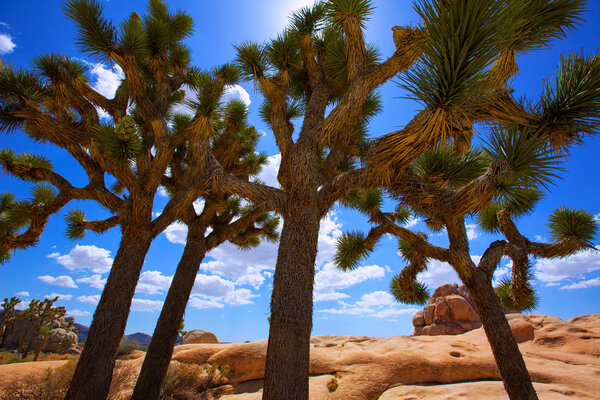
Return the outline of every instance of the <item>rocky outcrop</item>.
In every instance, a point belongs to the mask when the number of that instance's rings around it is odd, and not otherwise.
[[[415,336],[424,335],[434,336],[439,335],[457,335],[481,327],[481,321],[468,292],[466,287],[455,284],[447,284],[439,287],[435,290],[428,303],[422,311],[418,311],[414,316],[412,321],[415,328],[414,333]]]
[[[377,399],[394,400],[418,398],[437,399],[481,399],[486,400],[507,398],[493,357],[483,329],[479,328],[461,335],[449,336],[396,336],[388,338],[378,338],[363,336],[315,336],[311,338],[310,369],[310,400],[370,400]],[[549,399],[589,400],[598,398],[600,391],[600,315],[587,315],[564,321],[558,318],[541,315],[508,314],[507,318],[515,335],[520,337],[520,348],[540,398]],[[226,344],[187,344],[175,347],[173,359],[179,362],[230,366],[229,385],[222,388],[227,391],[221,400],[261,400],[264,374],[267,340]],[[118,366],[141,368],[143,357],[119,362]],[[0,388],[4,374],[16,374],[14,364],[0,365]]]
[[[48,340],[42,351],[47,352],[62,353],[66,352],[70,349],[76,350],[76,346],[78,341],[77,330],[74,326],[74,318],[62,316],[51,322],[50,328],[52,331],[52,335]],[[4,334],[7,336],[4,340],[6,349],[20,349],[27,345],[32,338],[36,333],[33,328],[34,326],[34,321],[27,319],[18,319],[15,323],[7,326]]]
[[[211,332],[205,330],[195,329],[197,330],[192,330],[187,333],[182,339],[183,344],[189,344],[210,343],[219,343],[217,337]]]

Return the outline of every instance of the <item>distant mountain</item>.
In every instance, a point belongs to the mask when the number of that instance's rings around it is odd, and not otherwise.
[[[74,323],[74,327],[77,328],[78,332],[77,334],[78,338],[78,342],[82,342],[83,341],[87,338],[89,330],[89,327],[83,325],[78,323]]]
[[[130,335],[124,335],[129,339],[134,340],[143,346],[148,346],[151,340],[152,336],[145,333],[138,332]],[[77,323],[74,324],[78,331],[78,342],[84,341],[87,337],[89,332],[89,327]]]
[[[137,341],[140,345],[144,346],[148,346],[149,345],[152,338],[152,336],[145,333],[138,332],[136,333],[125,336],[128,338]]]

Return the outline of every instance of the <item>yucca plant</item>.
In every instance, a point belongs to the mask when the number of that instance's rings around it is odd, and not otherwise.
[[[32,69],[19,69],[4,65],[0,66],[0,129],[4,132],[19,130],[42,144],[53,144],[63,149],[81,165],[89,181],[84,187],[77,187],[51,165],[43,155],[16,154],[9,149],[0,151],[0,164],[3,171],[21,179],[46,186],[36,186],[27,202],[7,201],[2,211],[0,257],[6,259],[12,250],[32,245],[40,236],[50,215],[59,212],[70,200],[93,200],[107,210],[109,218],[99,221],[89,221],[82,210],[67,211],[67,236],[73,239],[81,238],[87,230],[100,233],[117,226],[121,228],[122,238],[67,397],[71,399],[105,398],[109,390],[115,354],[124,331],[132,299],[144,259],[152,240],[170,224],[181,218],[193,201],[211,188],[210,177],[213,172],[210,138],[218,131],[211,124],[225,86],[236,82],[239,74],[233,65],[226,65],[209,72],[202,72],[190,65],[190,51],[182,41],[193,33],[192,19],[183,11],[171,11],[161,0],[150,0],[145,14],[133,13],[119,24],[114,23],[103,16],[103,4],[97,0],[64,0],[64,13],[75,25],[77,43],[81,51],[98,61],[119,66],[125,74],[112,100],[105,97],[92,88],[88,80],[88,66],[76,59],[58,53],[34,57]],[[189,104],[194,114],[185,118],[171,119],[172,106],[184,100],[183,85],[199,95]],[[153,217],[153,202],[159,186],[164,184],[172,190],[172,196],[160,217]],[[165,173],[172,166],[174,180],[178,163],[187,166],[180,184],[173,185]],[[177,132],[170,129],[171,120]]]
[[[419,274],[427,269],[430,260],[437,260],[451,265],[467,288],[478,312],[511,400],[529,392],[527,399],[536,397],[523,360],[504,314],[504,310],[518,312],[535,309],[538,299],[530,283],[533,277],[529,260],[530,256],[549,258],[566,256],[591,246],[591,241],[597,233],[597,225],[592,215],[582,210],[577,211],[561,208],[550,215],[550,226],[555,242],[548,244],[531,242],[517,230],[514,220],[532,210],[536,202],[541,198],[539,187],[547,187],[560,169],[558,156],[548,152],[548,141],[544,138],[532,135],[528,128],[510,128],[493,134],[483,149],[475,149],[460,155],[448,147],[441,146],[427,151],[413,163],[400,181],[387,189],[398,201],[404,222],[410,210],[423,218],[434,231],[445,227],[449,242],[447,249],[429,243],[426,233],[416,233],[402,226],[395,213],[385,213],[373,207],[367,214],[375,225],[366,236],[359,231],[340,235],[334,260],[340,269],[347,270],[358,266],[384,234],[397,235],[399,252],[407,264],[391,282],[390,291],[399,302],[424,305],[429,297],[427,286],[417,280]],[[503,234],[506,239],[492,242],[477,265],[470,258],[465,218],[477,213],[479,224],[484,230]],[[504,255],[512,260],[512,279],[503,280],[496,289],[492,288],[492,275]],[[366,208],[360,204],[352,205],[364,213]]]
[[[445,164],[435,165],[423,161],[422,169],[431,173],[429,186],[439,188],[435,193],[423,193],[407,168],[428,148],[450,143],[457,154],[469,152],[474,124],[483,123],[531,128],[533,138],[545,135],[541,116],[547,108],[543,103],[537,109],[529,109],[513,98],[507,84],[516,71],[516,55],[544,47],[551,39],[563,36],[580,19],[583,3],[571,0],[527,2],[486,0],[421,0],[415,2],[415,9],[423,20],[419,27],[392,27],[395,53],[382,63],[375,46],[365,43],[364,30],[374,4],[367,0],[328,0],[293,12],[290,26],[283,33],[264,45],[248,42],[237,44],[237,62],[244,77],[253,80],[266,99],[260,114],[271,127],[282,156],[278,179],[282,189],[244,184],[224,176],[220,184],[255,203],[269,202],[284,218],[271,302],[271,319],[263,399],[308,398],[309,339],[312,319],[312,292],[319,221],[336,201],[360,206],[374,224],[395,220],[394,214],[377,212],[382,197],[374,188],[384,186],[391,190],[407,180],[413,183],[411,196],[420,201],[427,195],[418,212],[427,214],[438,195],[448,200],[447,181],[453,182],[462,199],[456,213],[469,213],[493,200],[503,185],[513,190],[504,196],[523,208],[534,196],[521,193],[526,182],[515,174],[505,173],[507,161],[498,159],[489,167],[511,181],[504,182],[483,178],[472,182],[469,177],[478,176],[487,155],[469,153],[472,158],[443,175],[433,173]],[[365,136],[368,122],[378,110],[376,88],[399,73],[405,73],[400,79],[409,96],[421,102],[424,107],[405,128],[370,143]],[[347,234],[344,245],[348,253],[337,259],[346,269],[355,265],[351,258],[363,256],[373,249],[374,243],[368,243],[366,251],[357,248],[358,234]],[[408,298],[420,301],[421,286],[397,286]],[[444,227],[446,222],[433,216],[427,223],[436,230]],[[483,186],[487,188],[485,202],[473,195]],[[299,132],[294,132],[293,118],[304,119]],[[572,91],[580,94],[584,87],[571,84]],[[534,393],[530,382],[526,393]],[[411,244],[421,240],[413,237]]]
[[[208,252],[226,241],[236,244],[241,250],[258,246],[261,238],[272,242],[278,240],[279,219],[266,211],[263,205],[250,205],[242,206],[240,198],[218,188],[210,188],[203,193],[204,205],[202,210],[196,211],[192,204],[183,210],[180,221],[187,225],[188,229],[185,247],[172,281],[150,343],[131,400],[151,400],[160,398],[161,386],[167,373],[174,346],[183,328],[183,316],[201,263]],[[223,106],[214,109],[211,123],[214,133],[211,142],[212,153],[225,172],[245,181],[250,181],[260,170],[267,157],[263,154],[256,155],[255,146],[259,136],[253,127],[247,125],[247,106],[238,100],[234,100]],[[190,172],[184,162],[188,149],[181,148],[176,151],[171,164],[171,176],[165,176],[164,184],[168,193],[176,193],[187,185],[186,175]],[[174,122],[186,119],[184,115],[175,115],[171,135],[176,135],[179,129],[184,129],[184,125]]]

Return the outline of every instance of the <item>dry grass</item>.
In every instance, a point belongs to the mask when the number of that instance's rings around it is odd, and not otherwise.
[[[32,362],[33,360],[34,354],[30,354],[29,356],[24,359],[22,359],[21,355],[22,354],[6,350],[0,350],[0,365],[5,364],[19,363],[26,362]],[[45,353],[41,353],[38,358],[38,361],[48,361],[69,360],[77,357],[72,355],[67,354]]]
[[[226,376],[229,372],[229,368],[210,365],[201,365],[173,362],[170,366],[161,389],[160,400],[215,400],[220,397],[227,382]],[[60,367],[47,369],[42,376],[31,376],[24,380],[12,382],[0,390],[0,400],[62,400],[66,394],[78,360],[75,356],[71,358],[67,363]],[[109,393],[107,400],[124,400],[130,397],[136,382],[139,371],[133,363],[117,361]]]
[[[172,362],[169,368],[161,389],[161,393],[160,400],[195,400],[197,399],[210,400],[218,399],[222,394],[222,390],[221,386],[227,382],[226,376],[230,369],[226,366],[202,365]]]

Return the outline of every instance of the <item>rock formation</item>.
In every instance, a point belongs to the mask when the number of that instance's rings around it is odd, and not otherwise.
[[[447,399],[505,399],[506,395],[483,328],[479,328],[457,336],[397,336],[386,338],[359,336],[315,336],[311,338],[310,371],[310,400],[393,400],[423,398],[436,400]],[[510,314],[507,318],[518,341],[540,399],[585,400],[597,399],[600,392],[600,315],[585,315],[566,321],[551,316]],[[219,344],[185,344],[175,348],[173,359],[179,362],[230,366],[229,385],[222,388],[227,392],[220,400],[261,400],[264,374],[267,340],[245,343]],[[35,367],[38,363],[0,365],[0,388],[9,377],[16,376],[22,368]],[[118,366],[140,368],[144,358],[140,351],[140,358],[119,362]],[[37,372],[41,376],[48,365],[41,365]],[[32,375],[35,371],[29,370],[27,375]],[[333,381],[338,385],[329,385]]]
[[[45,347],[42,351],[46,352],[79,354],[76,348],[78,339],[77,334],[77,330],[74,326],[74,317],[62,317],[54,320],[50,326],[53,334],[48,340]],[[34,324],[33,320],[22,319],[18,319],[15,323],[7,326],[4,333],[6,336],[4,344],[7,349],[19,349],[27,344],[35,333],[33,328]]]
[[[439,287],[435,290],[428,303],[422,311],[418,311],[414,316],[412,321],[415,328],[414,335],[427,335],[431,336],[440,335],[452,335],[461,334],[474,329],[481,327],[480,319],[468,292],[466,287],[455,284],[447,284]]]
[[[187,333],[182,339],[183,344],[189,344],[210,343],[219,343],[217,337],[211,332],[205,330],[195,329],[197,330],[192,330]]]

